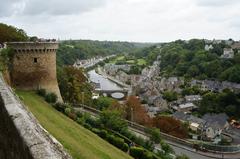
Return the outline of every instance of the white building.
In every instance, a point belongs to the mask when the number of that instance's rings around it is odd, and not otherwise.
[[[205,45],[205,48],[203,48],[207,51],[211,50],[212,48],[213,50],[213,46],[211,44],[209,45]]]
[[[184,97],[186,102],[193,102],[202,100],[202,97],[199,95],[189,95]]]
[[[221,54],[221,58],[230,59],[234,57],[234,52],[232,48],[224,48],[224,51],[222,56]]]
[[[195,108],[197,107],[192,103],[186,103],[184,104],[180,104],[178,107],[178,111],[187,112],[191,111]]]

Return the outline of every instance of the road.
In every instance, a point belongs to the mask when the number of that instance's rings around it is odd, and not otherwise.
[[[240,153],[230,154],[225,154],[223,157],[222,154],[218,154],[207,152],[200,151],[196,151],[196,150],[190,147],[185,146],[181,144],[176,143],[169,140],[164,139],[164,141],[170,145],[174,150],[177,155],[185,154],[186,155],[190,158],[193,159],[211,159],[216,158],[221,159],[219,158],[232,159],[240,159]],[[145,132],[135,128],[129,124],[129,130],[136,134],[138,136],[140,136],[145,139],[149,139],[148,138]],[[75,110],[87,112],[91,114],[93,116],[97,116],[99,112],[99,111],[92,108],[86,107],[87,108],[81,107],[83,108],[75,108]],[[159,149],[159,145],[155,145],[157,146],[155,147]]]
[[[177,144],[172,142],[168,140],[165,140],[165,142],[169,144],[172,147],[176,154],[177,155],[185,154],[186,155],[191,159],[214,159],[211,157],[204,156],[195,152],[191,152],[194,151],[187,147],[183,148],[185,146]],[[148,137],[142,133],[137,130],[133,129],[134,128],[129,127],[129,130],[135,134],[136,136],[141,137],[145,139],[148,139]],[[155,144],[156,148],[160,148],[160,146]]]

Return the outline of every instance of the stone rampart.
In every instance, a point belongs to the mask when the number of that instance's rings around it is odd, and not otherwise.
[[[35,118],[26,108],[22,103],[14,94],[10,87],[6,85],[1,75],[0,76],[0,158],[3,159],[71,159],[72,157],[64,150],[62,145],[45,130],[38,122]]]

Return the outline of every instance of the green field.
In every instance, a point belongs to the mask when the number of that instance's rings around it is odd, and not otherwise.
[[[119,56],[115,58],[110,61],[109,63],[114,64],[118,61],[124,60],[125,56]]]
[[[141,58],[137,59],[136,61],[133,59],[126,60],[125,58],[127,57],[124,56],[119,56],[115,58],[110,61],[109,63],[113,64],[117,64],[115,63],[121,61],[125,62],[125,64],[132,64],[142,66],[142,65],[146,65],[147,63],[145,59]]]
[[[50,105],[43,100],[43,99],[33,92],[21,91],[15,91],[20,97],[28,108],[34,115],[38,120],[43,127],[58,140],[73,157],[75,159],[131,159],[131,157],[127,154],[118,149],[97,136],[95,134],[79,125],[75,122],[56,110]]]
[[[146,60],[142,59],[138,59],[137,62],[138,60],[137,64],[140,65],[146,65]]]
[[[136,62],[133,60],[132,60],[125,61],[129,64],[134,64]]]

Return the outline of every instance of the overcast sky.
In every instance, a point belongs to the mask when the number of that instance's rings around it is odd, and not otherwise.
[[[161,42],[172,41],[178,39],[205,38],[210,39],[225,39],[232,38],[235,40],[240,40],[240,0],[0,0],[0,22],[16,26],[25,30],[30,36],[34,35],[45,38],[76,39],[116,40],[125,41],[152,42]]]

